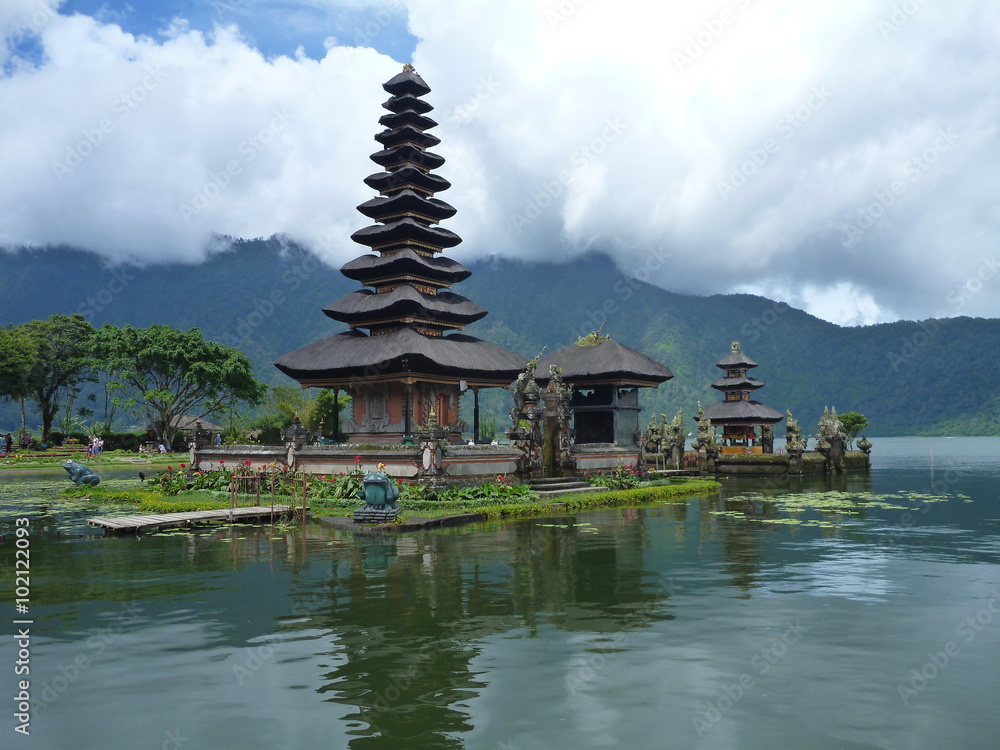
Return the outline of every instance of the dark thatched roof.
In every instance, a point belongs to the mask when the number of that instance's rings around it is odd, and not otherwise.
[[[431,193],[439,192],[447,189],[452,185],[449,181],[437,175],[426,173],[412,166],[405,166],[390,172],[373,173],[364,179],[365,184],[378,191],[384,193],[397,192],[406,188],[421,190]]]
[[[536,380],[540,383],[547,383],[550,365],[555,365],[562,370],[562,377],[565,382],[575,385],[583,385],[589,382],[606,382],[613,381],[651,387],[655,387],[673,377],[673,373],[662,364],[642,353],[609,339],[604,339],[599,342],[587,345],[572,344],[561,348],[541,359],[537,366]]]
[[[279,358],[274,365],[281,371],[304,384],[321,385],[324,380],[333,384],[377,379],[402,373],[409,373],[418,378],[422,375],[466,380],[473,384],[510,385],[526,365],[527,359],[497,345],[463,334],[435,337],[427,336],[408,328],[403,328],[388,334],[371,337],[357,330],[338,334],[298,349]]]
[[[395,130],[387,130],[375,135],[375,140],[381,144],[386,149],[409,144],[422,148],[433,148],[441,143],[441,139],[430,133],[423,132],[409,125],[407,125]]]
[[[450,292],[441,292],[435,295],[425,294],[408,285],[402,285],[380,295],[366,288],[348,295],[327,306],[322,311],[333,319],[351,324],[360,324],[375,319],[406,317],[416,317],[438,321],[444,327],[455,327],[449,324],[465,325],[488,315],[485,309],[463,296]]]
[[[704,410],[705,416],[714,424],[741,424],[745,425],[760,424],[774,424],[783,419],[784,415],[772,408],[756,401],[740,400],[742,401],[725,401],[712,404]]]
[[[711,387],[720,390],[754,390],[762,387],[766,384],[759,380],[753,378],[741,376],[742,377],[730,378],[726,377],[718,379],[712,383]]]
[[[412,165],[426,169],[437,169],[445,163],[444,157],[429,151],[422,150],[412,145],[407,144],[376,152],[370,155],[371,160],[384,168],[388,169],[406,164]]]
[[[750,369],[758,366],[758,363],[754,361],[738,350],[737,352],[732,352],[718,362],[716,366],[723,369]]]
[[[438,248],[450,248],[462,243],[461,237],[452,231],[442,227],[430,226],[420,223],[411,218],[407,217],[395,220],[388,224],[378,224],[369,226],[355,232],[351,235],[351,239],[358,243],[372,247],[406,242],[408,240]]]
[[[456,209],[446,202],[436,198],[429,198],[409,189],[404,189],[391,196],[378,196],[359,205],[358,210],[366,216],[380,221],[389,216],[410,213],[425,217],[432,220],[438,221],[449,218],[455,215]]]
[[[383,115],[379,120],[379,124],[387,128],[396,128],[406,125],[410,125],[422,130],[427,130],[437,126],[438,124],[435,120],[420,113],[409,110],[405,110],[401,112]]]
[[[408,95],[417,97],[425,95],[431,91],[431,89],[422,78],[410,65],[406,65],[404,70],[383,84],[383,89],[397,98]]]
[[[449,258],[442,256],[427,258],[409,247],[400,251],[385,255],[363,255],[345,264],[340,270],[347,277],[361,282],[367,285],[380,279],[404,275],[414,276],[449,283],[457,283],[469,277],[472,273],[465,266]]]
[[[433,106],[426,101],[415,96],[407,94],[408,95],[394,96],[382,104],[383,108],[387,109],[392,112],[397,113],[409,110],[422,114],[433,110]]]

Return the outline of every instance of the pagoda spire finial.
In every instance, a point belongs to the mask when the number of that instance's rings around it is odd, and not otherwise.
[[[731,349],[732,353],[741,353],[741,349],[739,341],[732,341],[731,345]]]
[[[403,72],[415,72],[415,69],[411,63],[404,63],[403,68]]]

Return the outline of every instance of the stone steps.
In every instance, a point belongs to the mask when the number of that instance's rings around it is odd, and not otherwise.
[[[538,495],[540,499],[548,499],[562,495],[577,494],[586,494],[596,492],[607,491],[606,487],[593,487],[587,481],[570,478],[551,477],[532,480],[529,485]]]

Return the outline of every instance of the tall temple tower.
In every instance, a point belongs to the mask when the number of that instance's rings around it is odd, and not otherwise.
[[[742,352],[739,342],[733,341],[731,347],[731,352],[715,365],[727,374],[712,383],[712,387],[724,394],[724,400],[709,406],[704,413],[713,425],[721,425],[723,429],[723,453],[741,452],[770,453],[769,444],[773,445],[773,425],[785,418],[780,412],[751,398],[755,391],[763,387],[764,383],[748,375],[749,370],[759,365]]]
[[[461,237],[437,224],[455,214],[457,210],[434,195],[450,187],[450,182],[431,172],[446,161],[428,150],[441,142],[427,131],[438,124],[426,114],[434,108],[421,98],[431,90],[410,65],[382,86],[391,96],[382,106],[390,112],[378,120],[386,128],[374,138],[384,147],[370,158],[385,170],[368,176],[364,182],[380,194],[358,206],[359,211],[377,223],[355,232],[351,239],[374,250],[345,264],[340,272],[366,287],[324,307],[325,315],[349,325],[351,329],[279,357],[274,366],[304,386],[347,390],[353,397],[353,416],[346,426],[352,442],[400,443],[429,420],[431,411],[455,442],[468,426],[459,419],[458,406],[463,388],[508,387],[528,362],[523,357],[502,347],[456,331],[488,314],[484,308],[448,289],[471,275],[469,269],[439,253],[460,243]]]

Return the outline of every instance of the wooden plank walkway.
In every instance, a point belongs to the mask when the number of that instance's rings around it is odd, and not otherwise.
[[[172,513],[155,515],[128,516],[105,518],[92,518],[87,520],[88,525],[101,527],[107,530],[140,532],[178,526],[184,527],[216,521],[239,522],[270,520],[272,510],[271,506],[252,506],[232,509],[225,509]],[[292,511],[289,505],[274,505],[274,516],[284,515]]]

